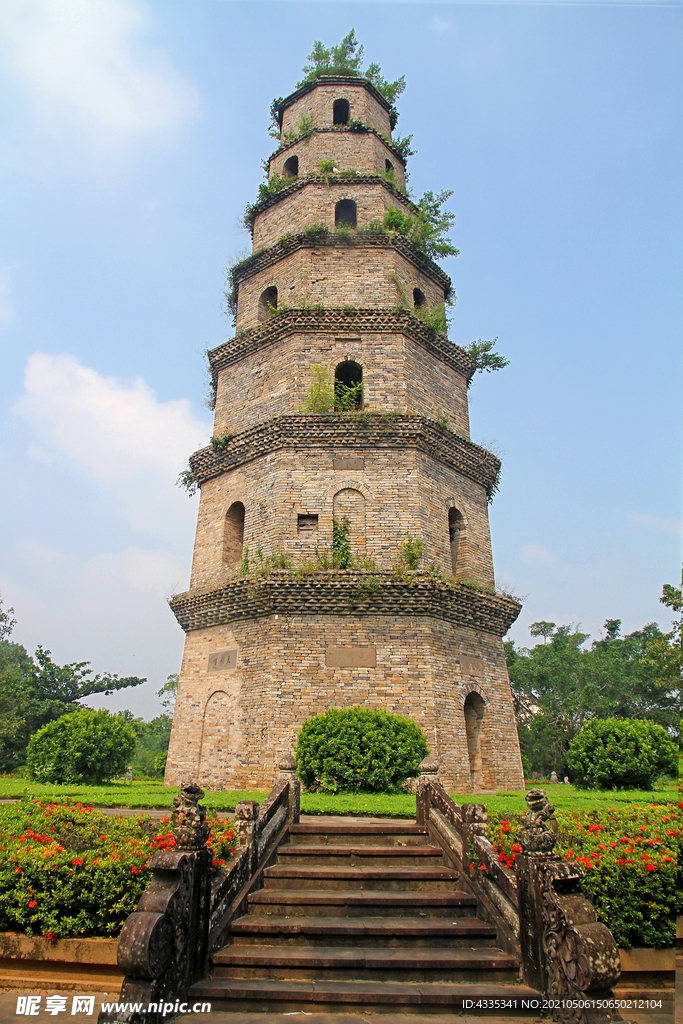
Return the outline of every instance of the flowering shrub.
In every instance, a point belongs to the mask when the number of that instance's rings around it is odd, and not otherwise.
[[[680,905],[681,896],[676,887],[677,849],[680,837],[677,808],[674,804],[642,806],[634,804],[624,808],[592,811],[557,810],[559,837],[555,852],[566,859],[581,864],[585,871],[581,886],[582,892],[594,905],[598,918],[610,928],[618,945],[623,948],[638,945],[661,947],[672,945],[675,939],[675,908]],[[514,840],[519,826],[519,815],[510,815],[507,820],[492,814],[489,819],[489,838],[502,864],[514,870],[514,862],[522,849]]]
[[[24,799],[18,804],[0,808],[0,929],[24,930],[29,935],[37,933],[51,939],[84,935],[113,936],[118,934],[127,916],[135,910],[139,899],[151,879],[149,863],[154,851],[174,848],[175,841],[168,827],[170,817],[161,818],[161,830],[146,814],[135,817],[113,817],[70,800],[62,804],[45,804],[38,800]],[[210,819],[211,831],[208,843],[213,853],[213,871],[219,871],[234,849],[234,832],[230,821]]]

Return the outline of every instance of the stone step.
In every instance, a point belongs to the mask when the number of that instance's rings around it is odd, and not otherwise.
[[[278,863],[287,866],[352,866],[355,862],[356,866],[413,866],[420,862],[433,865],[443,861],[443,851],[438,847],[423,845],[360,845],[356,843],[343,845],[321,845],[307,844],[283,845],[278,848]]]
[[[329,889],[276,889],[265,888],[251,893],[248,898],[249,915],[254,917],[272,915],[283,915],[307,917],[342,917],[350,919],[373,916],[380,918],[387,916],[419,920],[441,920],[445,918],[470,919],[476,915],[477,903],[476,897],[452,890],[443,892],[394,892],[366,891],[347,889],[336,891]]]
[[[490,1015],[500,1019],[517,1015],[538,1015],[542,1000],[541,994],[523,985],[489,984],[416,984],[381,982],[355,982],[242,980],[219,978],[199,981],[190,989],[190,1000],[211,1001],[213,1013],[223,1010],[235,1012],[248,1010],[272,1013],[359,1012],[418,1014],[444,1014],[465,1012],[467,1016]]]
[[[329,824],[323,817],[320,822],[295,825],[290,827],[289,844],[298,846],[307,844],[320,845],[356,845],[379,842],[383,845],[408,845],[413,846],[426,845],[428,841],[428,830],[420,826],[405,823]]]
[[[492,947],[443,949],[435,946],[422,948],[370,948],[354,946],[298,946],[230,945],[213,955],[214,977],[296,980],[339,980],[472,983],[513,983],[516,979],[519,965],[516,959],[503,951]]]
[[[457,872],[444,868],[379,867],[375,869],[362,867],[288,867],[277,864],[264,870],[264,876],[269,888],[288,889],[294,884],[300,889],[322,889],[361,888],[367,890],[402,891],[451,891],[459,877]]]
[[[375,946],[410,949],[437,945],[441,948],[483,946],[495,946],[496,929],[485,921],[475,918],[425,920],[400,917],[296,917],[280,915],[267,916],[248,914],[232,922],[230,931],[240,945],[275,942],[279,945]]]

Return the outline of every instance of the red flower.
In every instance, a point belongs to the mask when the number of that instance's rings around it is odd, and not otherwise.
[[[16,869],[15,867],[15,873],[19,874],[22,873],[22,869],[21,867],[17,867]]]
[[[80,858],[74,858],[71,862],[73,866],[78,866],[83,864],[83,860]]]
[[[49,931],[47,931],[44,936],[48,941],[53,942],[57,941],[57,937],[52,933]]]
[[[33,901],[29,901],[28,906],[30,908],[37,906],[37,901],[35,900],[31,900]]]
[[[663,862],[673,862],[673,858],[669,856],[665,856],[662,858]]]
[[[515,853],[521,853],[523,849],[521,845],[516,844],[512,844],[512,851]]]
[[[625,859],[617,858],[617,864],[622,865],[626,863]]]
[[[649,863],[644,866],[646,870],[651,872],[656,870],[656,866],[653,864]]]
[[[486,868],[484,864],[480,864],[479,867],[480,871],[486,871]]]

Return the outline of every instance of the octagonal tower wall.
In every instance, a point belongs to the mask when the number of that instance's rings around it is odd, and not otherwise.
[[[412,299],[415,288],[422,292],[430,309],[444,303],[444,286],[426,273],[401,252],[391,246],[363,244],[363,238],[352,238],[348,245],[323,243],[299,248],[266,268],[239,277],[236,325],[237,331],[257,326],[269,316],[264,297],[267,289],[277,288],[277,306],[330,307],[392,308],[401,303],[402,294]]]
[[[282,112],[281,140],[285,140],[288,133],[298,133],[302,117],[312,117],[315,126],[321,128],[332,127],[334,123],[334,104],[336,100],[346,100],[349,105],[349,120],[359,121],[391,139],[389,104],[370,83],[359,79],[337,76],[327,76],[303,86],[284,100],[280,108]]]
[[[254,250],[273,245],[294,227],[298,233],[315,225],[323,225],[331,232],[335,232],[335,214],[337,203],[344,200],[351,200],[356,205],[357,229],[367,228],[372,222],[381,222],[386,212],[393,207],[408,213],[411,205],[407,198],[390,189],[385,182],[375,176],[361,176],[342,182],[334,178],[326,184],[320,179],[302,183],[300,187],[257,214],[254,222],[253,235]]]
[[[432,353],[409,336],[396,332],[344,334],[340,332],[308,333],[293,331],[276,339],[273,343],[252,348],[245,344],[242,354],[237,346],[231,364],[217,374],[214,436],[245,429],[272,417],[297,412],[304,406],[313,377],[313,366],[324,367],[330,381],[334,380],[336,368],[345,361],[356,362],[362,369],[364,409],[381,412],[396,410],[418,413],[443,422],[462,437],[469,438],[469,428],[466,375]]]
[[[239,573],[242,547],[231,553],[226,545],[230,509],[238,502],[245,508],[242,543],[248,545],[252,560],[259,549],[265,557],[282,552],[295,564],[319,552],[332,552],[333,520],[346,516],[350,522],[352,551],[357,555],[370,557],[381,569],[390,570],[399,560],[402,544],[409,534],[424,542],[424,563],[436,563],[444,573],[487,587],[493,587],[494,581],[485,487],[416,450],[354,448],[347,444],[341,452],[297,448],[281,449],[255,459],[202,483],[190,589],[213,587]],[[449,529],[449,508],[456,507],[462,518],[456,566],[453,568]],[[303,533],[301,517],[317,517]],[[348,498],[350,511],[340,514],[339,504]]]
[[[208,788],[233,790],[263,788],[264,779],[274,777],[280,757],[294,744],[301,725],[312,716],[339,705],[376,708],[413,718],[422,729],[431,751],[439,759],[441,780],[448,790],[522,788],[524,782],[518,747],[509,741],[515,730],[502,640],[488,633],[424,617],[287,615],[274,615],[265,619],[240,621],[193,631],[187,635],[166,772],[166,784],[175,785],[189,776]],[[464,702],[475,692],[483,704],[476,750],[468,749]]]
[[[353,168],[360,174],[380,174],[388,170],[386,162],[390,163],[398,188],[406,188],[405,169],[402,161],[380,136],[371,131],[362,133],[341,127],[316,130],[311,134],[283,146],[269,158],[269,176],[276,174],[281,177],[291,177],[291,164],[285,165],[293,156],[297,158],[297,175],[302,176],[319,173],[320,162],[331,160],[342,171]]]

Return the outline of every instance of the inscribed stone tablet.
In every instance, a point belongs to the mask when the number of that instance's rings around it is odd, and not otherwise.
[[[333,468],[336,470],[364,470],[365,466],[365,460],[361,457],[333,457]]]
[[[484,663],[483,659],[476,657],[468,656],[461,654],[460,657],[460,661],[461,673],[467,675],[480,676],[484,676]]]
[[[350,646],[344,647],[328,646],[326,650],[326,667],[376,667],[376,651],[374,645],[369,646]]]
[[[223,671],[235,669],[237,664],[238,648],[215,652],[209,656],[207,667],[207,671],[211,672],[216,671]]]

